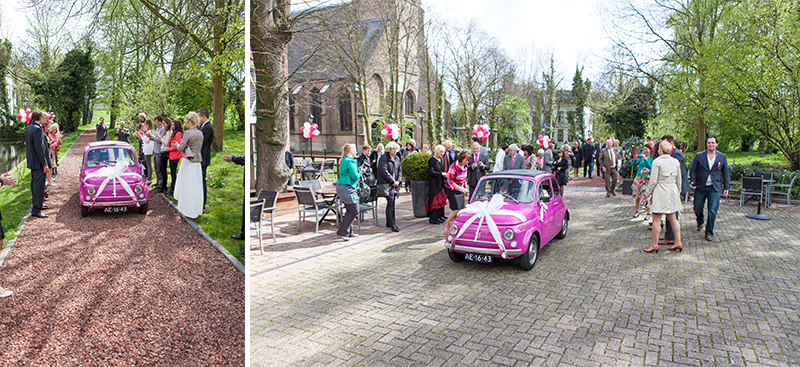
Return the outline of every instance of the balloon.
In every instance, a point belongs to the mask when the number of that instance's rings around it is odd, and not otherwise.
[[[479,138],[483,138],[484,136],[484,132],[482,131],[478,131],[476,135]]]
[[[311,124],[311,127],[315,130],[317,130],[319,128],[317,124]]]
[[[18,114],[17,117],[18,119],[22,120],[23,118],[22,114]]]
[[[26,113],[30,113],[32,111],[30,109],[26,109],[25,111]]]
[[[387,129],[385,128],[381,131],[381,135],[385,136],[389,133]]]

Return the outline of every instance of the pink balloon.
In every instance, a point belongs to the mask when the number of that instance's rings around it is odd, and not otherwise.
[[[21,120],[23,119],[23,116],[20,114],[19,115],[18,113],[17,118]]]
[[[26,109],[26,113],[30,113],[32,111],[30,109]]]

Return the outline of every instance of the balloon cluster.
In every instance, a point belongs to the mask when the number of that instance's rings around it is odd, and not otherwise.
[[[302,132],[304,137],[308,139],[309,138],[313,139],[314,137],[318,136],[320,132],[319,133],[318,125],[316,124],[312,124],[306,121],[302,127],[300,127],[300,131]]]
[[[551,142],[551,141],[547,135],[541,136],[543,135],[539,135],[538,138],[538,144],[540,148],[546,148]]]
[[[490,133],[489,124],[485,124],[481,125],[477,124],[473,126],[473,128],[472,135],[480,140],[488,140],[488,137]]]
[[[24,122],[29,123],[30,122],[31,114],[31,110],[29,109],[24,109],[26,110],[20,109],[17,118]]]
[[[397,124],[384,124],[384,126],[381,132],[381,135],[390,140],[396,140],[400,138],[400,130]]]
[[[53,112],[49,112],[50,120],[54,120],[55,118],[55,114]]]

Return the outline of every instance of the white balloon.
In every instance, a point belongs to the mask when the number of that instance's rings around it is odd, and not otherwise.
[[[386,136],[389,132],[388,133],[387,129],[382,129],[381,134],[381,135]]]
[[[484,132],[482,131],[478,131],[477,133],[477,137],[480,138],[484,137]]]
[[[303,134],[304,138],[307,138],[307,140],[310,136],[308,132],[304,132]]]

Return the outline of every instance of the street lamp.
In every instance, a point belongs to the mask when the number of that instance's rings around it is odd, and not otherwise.
[[[23,108],[26,109],[27,109],[27,104],[28,100],[27,98],[23,96],[21,100],[22,100],[23,104]]]
[[[420,105],[420,107],[417,112],[417,118],[418,116],[420,123],[419,122],[421,134],[420,145],[420,148],[423,144],[424,146],[424,133],[423,124],[424,118],[426,114],[426,112]]]

